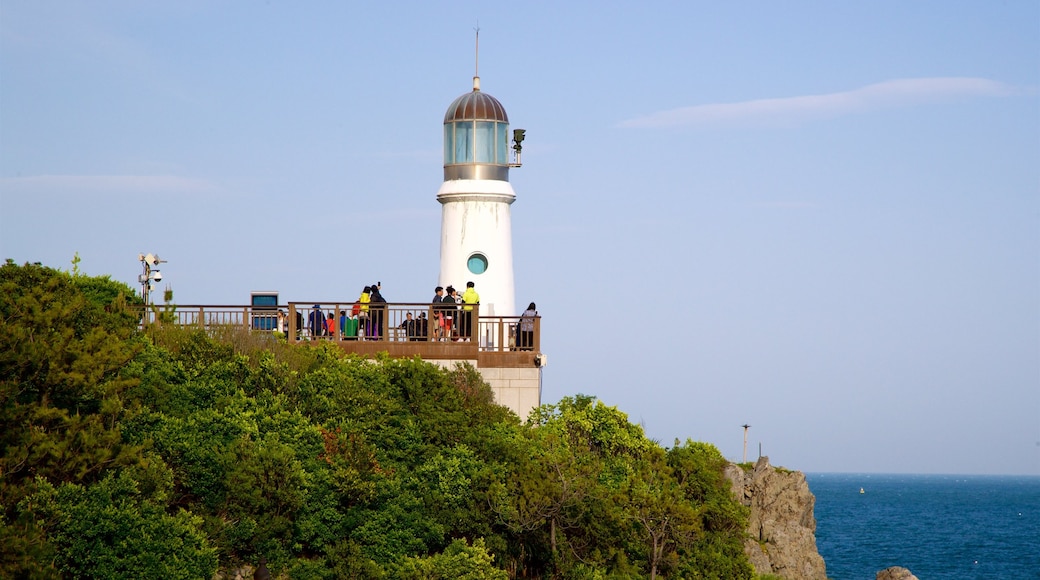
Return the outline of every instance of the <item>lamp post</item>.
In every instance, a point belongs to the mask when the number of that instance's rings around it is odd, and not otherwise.
[[[749,424],[742,425],[744,432],[743,455],[742,463],[746,463],[746,456],[747,440],[748,430],[750,426]]]
[[[153,268],[167,261],[161,260],[157,254],[147,253],[149,254],[139,254],[139,260],[142,264],[143,271],[139,278],[139,282],[142,286],[141,294],[145,307],[149,304],[150,293],[153,288],[152,282],[160,282],[162,279],[162,275],[158,268]]]

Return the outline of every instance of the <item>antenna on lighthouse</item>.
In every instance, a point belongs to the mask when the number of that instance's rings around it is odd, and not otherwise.
[[[473,91],[480,91],[479,66],[479,21],[478,25],[475,29],[476,34],[475,59],[475,73],[473,79]]]

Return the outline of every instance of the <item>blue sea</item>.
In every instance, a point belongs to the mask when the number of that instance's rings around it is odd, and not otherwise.
[[[922,580],[953,579],[1040,579],[1040,477],[1005,476],[844,474],[805,474],[811,490],[816,498],[817,546],[826,563],[828,577],[834,580],[873,580],[877,572],[891,566],[904,566]]]

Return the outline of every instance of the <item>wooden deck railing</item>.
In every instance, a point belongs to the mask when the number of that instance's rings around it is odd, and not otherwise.
[[[364,309],[356,308],[353,301],[333,302],[291,302],[283,306],[267,307],[232,305],[180,305],[142,311],[142,325],[158,323],[209,329],[220,327],[238,327],[255,332],[277,333],[290,342],[333,341],[349,352],[370,353],[386,351],[403,356],[412,353],[442,352],[447,356],[458,350],[488,353],[540,351],[540,317],[525,319],[519,316],[480,316],[478,304],[470,311],[448,305],[446,310],[428,303],[398,303],[370,304]]]

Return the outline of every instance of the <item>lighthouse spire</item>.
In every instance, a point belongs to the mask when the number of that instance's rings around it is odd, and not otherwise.
[[[476,35],[475,52],[475,73],[473,79],[473,91],[480,91],[479,64],[479,23],[475,30]]]

